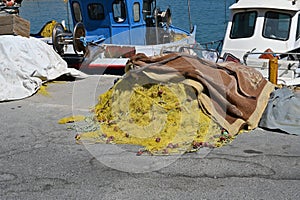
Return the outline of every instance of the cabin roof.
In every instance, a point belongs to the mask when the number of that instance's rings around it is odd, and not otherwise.
[[[299,11],[300,9],[300,4],[299,0],[256,0],[239,0],[239,1],[231,6],[230,7],[231,10],[240,9],[248,9],[255,8],[264,9],[262,8],[275,9],[286,10],[295,11]],[[293,2],[295,2],[294,4],[293,6]]]

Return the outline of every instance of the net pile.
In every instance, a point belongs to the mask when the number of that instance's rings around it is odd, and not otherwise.
[[[138,145],[144,147],[136,154],[140,154],[145,152],[156,155],[169,154],[174,154],[196,151],[202,147],[218,147],[230,141],[234,138],[225,131],[207,115],[203,111],[199,105],[193,88],[182,83],[172,83],[164,84],[158,83],[142,85],[136,84],[131,85],[123,84],[121,79],[115,86],[105,93],[99,96],[99,100],[93,111],[95,115],[94,119],[99,125],[99,129],[96,131],[82,133],[76,136],[77,141],[85,140],[94,143],[102,143],[125,144]]]

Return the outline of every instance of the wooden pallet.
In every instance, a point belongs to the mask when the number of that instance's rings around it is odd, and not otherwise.
[[[30,22],[20,17],[21,16],[11,14],[11,15],[4,16],[0,16],[0,35],[18,35],[26,37],[29,37],[30,35]]]

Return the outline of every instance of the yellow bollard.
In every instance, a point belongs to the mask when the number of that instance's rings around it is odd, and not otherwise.
[[[269,60],[269,81],[274,84],[277,85],[278,71],[278,60],[276,57]]]

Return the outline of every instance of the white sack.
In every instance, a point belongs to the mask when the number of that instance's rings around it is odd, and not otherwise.
[[[38,39],[33,37],[29,38],[19,36],[3,35],[0,38],[0,101],[16,100],[28,97],[34,94],[40,87],[43,81],[52,80],[64,74],[74,72],[74,69],[69,69],[66,62],[54,51],[52,47]]]

